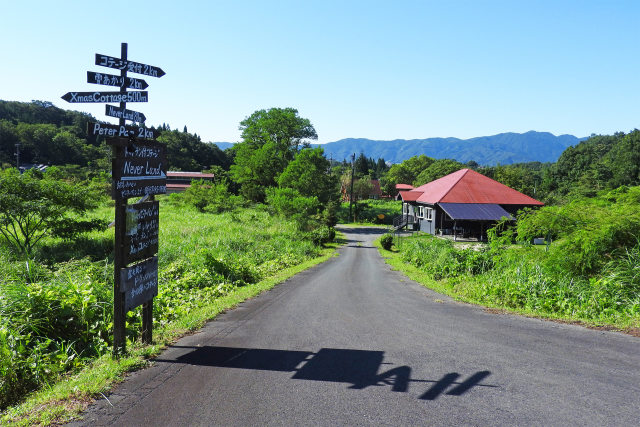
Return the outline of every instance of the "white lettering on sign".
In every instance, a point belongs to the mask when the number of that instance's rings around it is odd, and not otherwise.
[[[136,122],[145,122],[146,118],[143,114],[136,111],[128,110],[124,110],[108,105],[106,114],[111,117],[119,118]]]
[[[155,158],[159,158],[161,153],[161,148],[157,147],[152,147],[145,145],[139,145],[135,143],[124,152],[125,157],[142,158],[148,158],[152,159]]]
[[[138,186],[138,182],[134,181],[125,182],[119,181],[116,184],[116,189],[117,187],[119,197],[126,198],[141,197],[145,195],[164,194],[166,193],[166,185],[156,185]]]
[[[129,161],[125,161],[123,167],[123,175],[128,176],[135,176],[154,177],[164,177],[162,169],[162,163],[158,163],[157,167],[150,166],[148,161],[146,162],[146,166],[140,165],[134,165]]]
[[[69,92],[71,98],[69,102],[76,103],[109,103],[132,102],[148,102],[148,97],[147,92],[132,92],[110,93],[95,92],[91,94],[82,94],[78,92]]]
[[[144,172],[144,166],[140,165],[134,165],[130,163],[132,162],[126,161],[124,163],[123,170],[123,174],[126,175],[132,175],[134,176],[138,175],[142,175]]]
[[[132,127],[118,126],[109,124],[91,123],[90,133],[93,135],[111,137],[121,137],[125,138],[131,136],[137,136],[137,138],[150,139],[154,139],[155,136],[152,130],[147,129],[140,127]],[[157,153],[154,157],[158,157]]]

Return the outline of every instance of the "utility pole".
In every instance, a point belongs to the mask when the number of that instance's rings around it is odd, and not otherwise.
[[[354,179],[355,163],[355,152],[352,156],[352,170],[350,188],[350,196],[349,215],[350,219],[352,218],[352,214],[353,196]]]
[[[18,143],[15,144],[16,148],[16,152],[15,154],[16,158],[16,162],[18,170],[20,169],[20,144]]]

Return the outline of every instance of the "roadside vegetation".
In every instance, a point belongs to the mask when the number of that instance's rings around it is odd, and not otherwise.
[[[401,267],[398,262],[411,265],[419,273],[417,277],[432,287],[460,299],[493,307],[519,311],[531,314],[584,322],[593,325],[608,325],[623,329],[640,329],[640,213],[637,209],[640,203],[640,187],[621,187],[592,198],[581,198],[562,206],[549,206],[520,213],[516,228],[504,223],[489,231],[490,244],[461,244],[427,235],[416,235],[395,240],[395,265]],[[535,237],[547,238],[547,245],[531,245]]]
[[[166,155],[182,167],[213,170],[215,182],[197,182],[184,193],[160,197],[159,293],[153,304],[155,345],[145,347],[140,343],[141,325],[140,307],[127,314],[127,347],[131,350],[119,361],[108,362],[111,357],[113,318],[113,228],[106,228],[113,218],[113,203],[108,195],[110,177],[94,166],[70,165],[20,173],[11,167],[0,170],[0,406],[5,420],[42,423],[50,416],[59,420],[70,416],[54,402],[67,399],[86,400],[97,395],[127,370],[140,366],[142,357],[157,353],[158,348],[238,302],[329,256],[334,235],[338,179],[326,173],[330,166],[321,149],[306,148],[305,139],[316,134],[308,120],[299,118],[295,109],[274,109],[255,113],[243,123],[246,141],[237,145],[239,150],[250,141],[251,147],[238,156],[232,151],[225,158],[237,158],[234,169],[206,153],[216,153],[189,133],[174,131],[163,125],[159,141],[187,148],[181,151],[185,157]],[[241,175],[248,167],[243,162],[262,162],[262,157],[251,158],[252,153],[261,153],[260,145],[287,152],[262,170],[260,176]],[[95,386],[76,379],[97,376],[102,378]],[[22,105],[10,104],[13,113],[26,118]],[[43,390],[19,407],[9,408],[37,390]],[[210,162],[190,166],[189,156]],[[26,110],[42,108],[59,115],[63,113],[38,104]],[[13,122],[4,122],[5,130],[12,130]],[[67,383],[75,384],[72,389],[64,388]]]

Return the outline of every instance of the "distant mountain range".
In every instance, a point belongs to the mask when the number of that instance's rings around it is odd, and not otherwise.
[[[525,133],[503,133],[491,136],[478,137],[465,140],[454,138],[434,138],[407,140],[401,139],[389,141],[383,141],[360,138],[349,138],[324,144],[313,144],[313,146],[321,146],[324,150],[326,157],[341,161],[345,159],[349,160],[352,153],[358,155],[362,152],[367,156],[375,159],[382,158],[391,163],[399,163],[411,157],[423,154],[436,159],[449,158],[463,163],[474,161],[481,165],[509,164],[538,161],[543,162],[555,162],[566,148],[577,144],[585,138],[579,138],[572,135],[564,135],[556,136],[547,132],[530,131]],[[216,143],[222,150],[234,145],[232,143]]]

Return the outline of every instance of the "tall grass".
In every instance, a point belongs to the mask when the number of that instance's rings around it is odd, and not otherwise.
[[[496,306],[518,309],[541,314],[640,327],[640,212],[637,208],[640,201],[640,187],[621,187],[593,198],[583,198],[562,206],[551,206],[521,213],[518,218],[517,228],[508,229],[503,223],[489,231],[490,244],[479,250],[460,249],[448,241],[423,236],[404,239],[400,247],[402,259],[420,268],[433,279],[448,282],[452,291],[471,300]],[[545,236],[554,240],[546,249],[526,243],[537,236]],[[524,241],[513,245],[513,240]]]
[[[113,299],[113,229],[93,233],[75,245],[61,240],[48,239],[36,254],[38,261],[17,261],[7,248],[0,248],[0,409],[16,402],[27,393],[55,380],[62,373],[78,368],[90,360],[110,350],[111,342]],[[225,295],[235,288],[251,284],[318,255],[320,250],[308,236],[300,233],[295,223],[273,215],[260,208],[246,208],[217,215],[199,213],[193,208],[171,204],[164,197],[161,201],[159,267],[159,295],[154,301],[154,322],[160,326],[176,321],[212,299]],[[139,308],[127,314],[127,336],[130,341],[138,339],[141,331]],[[106,219],[113,215],[113,208],[105,206],[92,214]]]
[[[553,262],[557,254],[552,254],[531,245],[517,245],[501,248],[461,249],[450,242],[427,236],[416,236],[403,239],[399,247],[403,261],[413,264],[433,279],[449,283],[451,292],[477,302],[495,306],[560,317],[601,322],[624,326],[640,326],[640,245],[636,245],[607,263],[600,274],[592,276],[580,276],[571,271],[559,269]]]

